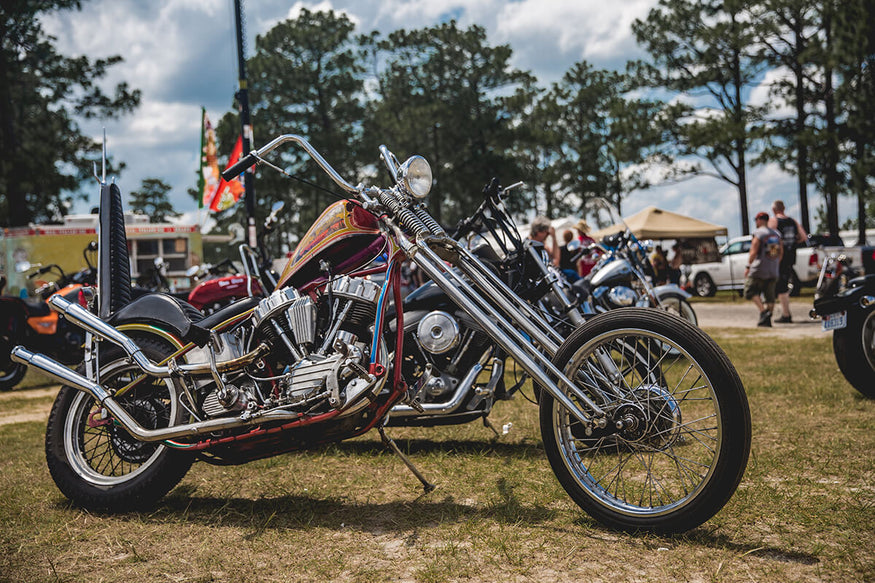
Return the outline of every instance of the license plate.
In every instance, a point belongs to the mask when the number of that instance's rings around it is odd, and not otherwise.
[[[822,331],[829,331],[846,328],[847,322],[847,312],[845,311],[829,314],[822,317]]]

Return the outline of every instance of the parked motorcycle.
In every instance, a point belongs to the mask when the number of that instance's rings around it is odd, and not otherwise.
[[[589,320],[559,345],[532,323],[533,311],[467,249],[446,235],[422,203],[433,182],[426,160],[414,155],[402,165],[384,145],[380,154],[394,181],[389,188],[353,186],[341,177],[308,142],[298,135],[283,135],[248,155],[224,173],[230,178],[284,143],[297,143],[350,198],[331,205],[304,236],[269,297],[242,299],[204,319],[192,306],[158,293],[130,302],[123,284],[127,273],[120,191],[112,184],[101,188],[101,238],[101,262],[97,313],[57,295],[49,299],[51,307],[101,340],[99,349],[87,342],[84,374],[19,346],[12,351],[13,360],[34,366],[64,383],[50,415],[46,436],[47,459],[51,475],[63,493],[82,506],[125,511],[155,502],[173,488],[196,459],[222,464],[238,464],[319,443],[342,440],[377,428],[387,444],[412,466],[382,429],[390,408],[400,401],[416,407],[414,396],[430,379],[424,374],[411,388],[403,378],[404,336],[397,333],[394,347],[386,346],[389,296],[400,306],[399,275],[401,260],[409,257],[491,339],[541,386],[540,423],[547,457],[561,484],[581,507],[604,524],[623,529],[674,532],[690,529],[714,515],[730,498],[744,473],[750,445],[750,416],[743,386],[731,363],[712,340],[696,328],[656,310],[618,310]],[[386,250],[390,256],[384,285],[369,282],[362,267]],[[638,348],[655,342],[672,345],[679,355],[654,354],[643,362]],[[404,330],[404,311],[396,310],[395,329]]]
[[[853,265],[851,259],[843,253],[832,253],[824,259],[816,285],[815,300],[822,298],[834,296],[848,288],[850,281],[861,275]]]
[[[586,290],[594,310],[600,312],[630,306],[662,308],[697,326],[697,317],[688,299],[692,296],[676,284],[652,285],[650,280],[654,273],[649,258],[652,244],[638,240],[609,203],[600,199],[600,207],[609,213],[611,223],[623,222],[624,230],[607,236],[592,248],[600,252],[600,258],[587,276],[575,283],[575,288]]]
[[[67,364],[77,363],[82,360],[84,335],[78,327],[71,326],[50,309],[47,300],[56,294],[74,302],[81,302],[80,293],[84,286],[93,286],[96,281],[96,271],[88,256],[97,250],[97,243],[91,242],[83,252],[87,267],[69,275],[57,264],[31,266],[28,262],[20,264],[15,269],[24,272],[33,270],[28,277],[32,279],[48,274],[54,274],[56,279],[42,285],[34,291],[37,297],[24,299],[13,296],[0,296],[0,391],[14,388],[25,377],[27,366],[11,360],[9,355],[12,347],[22,344],[32,349],[47,353]],[[6,284],[6,278],[0,275],[0,295]]]
[[[875,275],[871,274],[850,280],[845,289],[833,295],[828,295],[815,299],[813,308],[810,314],[812,318],[822,318],[823,331],[833,331],[833,347],[837,363],[842,373],[849,383],[862,394],[870,398],[875,398]]]

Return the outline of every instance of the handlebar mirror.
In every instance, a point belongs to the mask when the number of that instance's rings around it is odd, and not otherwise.
[[[573,253],[577,251],[582,247],[582,243],[577,239],[573,239],[565,245],[568,251]]]
[[[18,273],[23,273],[31,269],[34,265],[27,261],[20,261],[15,264],[15,271]]]
[[[274,215],[279,213],[284,207],[284,202],[282,201],[278,201],[274,203],[273,204],[271,208],[271,214]]]
[[[189,268],[184,272],[187,277],[191,277],[195,276],[200,270],[202,268],[198,265],[194,265]]]
[[[432,186],[433,175],[429,163],[421,156],[413,155],[401,165],[400,172],[400,180],[406,191],[415,198],[422,199],[428,194]]]

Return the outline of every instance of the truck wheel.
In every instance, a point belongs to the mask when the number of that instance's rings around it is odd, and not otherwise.
[[[711,297],[715,295],[716,291],[716,287],[713,281],[709,275],[701,273],[694,278],[694,290],[697,296],[702,297]]]

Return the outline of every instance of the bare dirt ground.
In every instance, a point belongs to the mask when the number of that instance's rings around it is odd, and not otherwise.
[[[752,303],[739,300],[735,302],[707,303],[698,302],[693,304],[698,320],[698,325],[704,329],[722,328],[743,329],[755,334],[774,335],[789,338],[799,338],[824,337],[829,334],[821,331],[821,320],[810,320],[807,313],[811,307],[811,303],[791,302],[792,323],[782,324],[774,322],[780,315],[780,308],[775,308],[777,313],[773,318],[773,326],[769,328],[758,328],[756,325],[758,317],[757,311]]]

